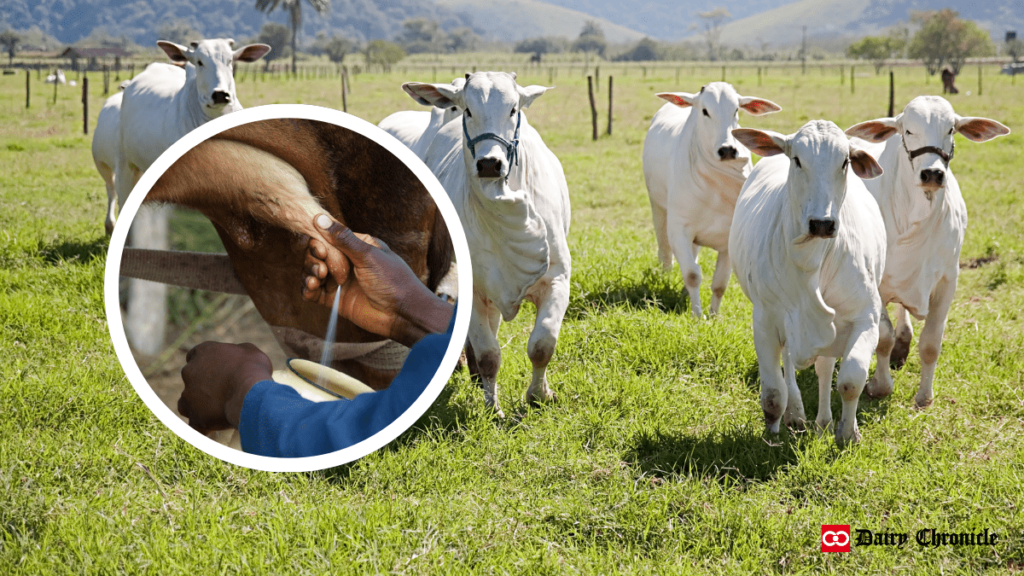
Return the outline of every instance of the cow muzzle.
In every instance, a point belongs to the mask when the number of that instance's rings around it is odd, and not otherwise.
[[[717,151],[719,158],[723,161],[734,160],[738,157],[738,153],[737,149],[733,146],[721,146]]]
[[[945,174],[943,170],[937,169],[925,169],[920,171],[920,180],[923,187],[934,189],[941,187],[945,181]]]
[[[231,103],[231,96],[229,92],[223,91],[218,90],[213,92],[211,96],[212,102],[215,105],[225,105]]]
[[[809,236],[819,238],[831,238],[835,237],[838,227],[838,223],[833,219],[828,218],[824,219],[808,219],[808,228]]]
[[[503,176],[504,166],[504,162],[501,158],[486,157],[476,160],[477,175],[481,178],[499,178]]]

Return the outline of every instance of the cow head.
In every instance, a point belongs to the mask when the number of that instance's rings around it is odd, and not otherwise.
[[[774,132],[739,128],[733,132],[734,136],[754,153],[763,156],[784,154],[790,158],[787,186],[791,204],[800,214],[794,214],[799,220],[798,241],[814,238],[831,238],[837,234],[839,223],[839,212],[846,194],[848,172],[851,168],[858,177],[868,179],[880,176],[883,170],[869,153],[854,147],[838,126],[829,121],[818,120],[809,122],[794,134],[786,136]]]
[[[525,87],[517,85],[515,73],[491,72],[479,72],[472,74],[467,74],[463,85],[449,84],[405,83],[402,88],[414,99],[422,104],[443,108],[454,106],[461,112],[464,131],[464,144],[469,157],[471,168],[479,178],[488,179],[507,178],[512,164],[516,163],[521,114],[536,99],[550,88],[534,85]]]
[[[264,44],[253,44],[233,51],[234,39],[209,39],[191,43],[190,48],[166,41],[157,41],[158,45],[174,63],[181,65],[190,64],[195,68],[188,71],[194,74],[197,97],[205,115],[210,118],[218,117],[228,111],[240,109],[236,101],[233,67],[235,61],[254,62],[270,51],[271,47]]]
[[[956,114],[947,100],[937,96],[921,96],[912,100],[901,114],[893,118],[884,118],[863,122],[849,128],[845,134],[873,142],[881,142],[893,136],[901,136],[905,158],[910,164],[916,183],[930,199],[933,193],[945,184],[949,163],[954,153],[954,133],[958,132],[970,140],[981,142],[1010,133],[1010,129],[1000,123],[986,118],[962,117]]]
[[[782,109],[777,104],[760,98],[740,96],[730,84],[723,82],[713,82],[703,87],[696,95],[684,92],[660,93],[656,96],[685,109],[691,107],[695,122],[695,138],[698,148],[702,154],[714,160],[729,162],[744,163],[750,159],[749,151],[737,143],[731,132],[739,127],[738,118],[740,108],[755,116],[777,112]]]

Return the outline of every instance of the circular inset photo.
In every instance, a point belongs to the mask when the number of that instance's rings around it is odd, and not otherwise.
[[[131,384],[157,417],[193,446],[229,462],[265,471],[309,471],[347,463],[379,448],[409,428],[437,398],[459,360],[468,330],[470,306],[457,304],[458,294],[472,294],[469,248],[454,208],[437,179],[410,149],[374,125],[339,111],[304,105],[271,105],[243,110],[208,122],[179,140],[144,171],[121,165],[116,174],[138,183],[117,182],[118,189],[131,189],[113,231],[104,280],[108,323],[115,350]]]

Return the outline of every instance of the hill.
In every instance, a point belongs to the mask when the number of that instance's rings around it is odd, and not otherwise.
[[[830,0],[799,0],[764,12],[733,21],[724,27],[721,40],[724,44],[741,45],[753,45],[758,37],[769,41],[776,47],[798,44],[801,40],[802,26],[806,25],[809,38],[843,37],[854,38],[877,33],[901,21],[908,22],[912,11],[937,10],[948,7],[958,11],[961,17],[973,20],[991,33],[995,41],[1001,42],[1007,29],[1024,31],[1024,4],[1018,0],[996,0],[989,2],[978,2],[970,0],[845,0],[840,3]]]
[[[596,20],[610,42],[634,42],[642,38],[645,34],[591,13],[586,13],[556,5],[552,2],[534,0],[437,0],[438,5],[453,12],[468,16],[472,20],[473,28],[485,37],[506,41],[516,41],[531,37],[546,36],[560,36],[568,38],[575,38],[587,20]],[[501,18],[495,18],[495,14],[501,14]]]

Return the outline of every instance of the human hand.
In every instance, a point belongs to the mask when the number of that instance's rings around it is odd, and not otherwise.
[[[191,427],[204,434],[214,431],[238,427],[245,396],[256,382],[272,379],[273,366],[268,357],[254,345],[249,343],[239,345],[207,341],[194,347],[186,354],[186,365],[182,368],[181,375],[186,387],[178,402],[178,412],[187,418]]]
[[[369,331],[410,346],[428,333],[445,331],[454,308],[432,294],[403,260],[382,242],[372,236],[356,233],[322,213],[314,221],[323,238],[310,238],[306,255],[303,297],[307,300],[331,307],[336,291],[340,290],[339,315]]]

